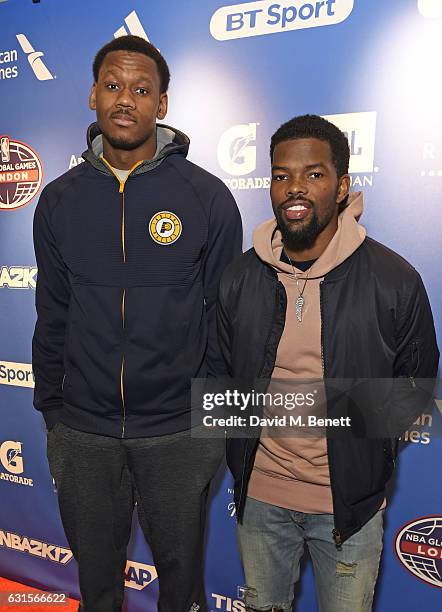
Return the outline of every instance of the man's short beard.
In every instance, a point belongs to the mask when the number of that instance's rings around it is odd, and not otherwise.
[[[296,252],[306,250],[313,247],[318,236],[329,224],[333,217],[333,210],[323,220],[319,221],[318,217],[313,207],[311,214],[311,218],[308,223],[304,223],[296,221],[288,222],[283,221],[281,217],[281,212],[279,209],[276,217],[279,229],[280,229],[284,246],[287,250]]]
[[[114,149],[127,151],[131,151],[136,149],[144,144],[149,138],[149,136],[144,136],[137,140],[129,140],[122,138],[113,137],[106,133],[102,131],[103,135],[107,141]]]

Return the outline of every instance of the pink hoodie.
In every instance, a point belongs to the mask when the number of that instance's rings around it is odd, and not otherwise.
[[[255,250],[259,257],[274,268],[287,293],[287,307],[285,327],[279,344],[272,379],[322,379],[320,295],[320,283],[325,275],[344,261],[363,243],[367,231],[357,222],[363,210],[363,193],[351,193],[347,206],[338,218],[338,229],[326,249],[307,272],[298,271],[298,285],[302,290],[306,277],[302,323],[298,321],[295,314],[295,304],[299,291],[290,265],[281,261],[282,239],[274,219],[264,223],[255,230],[253,240]],[[262,432],[248,489],[248,496],[274,505],[308,513],[333,513],[326,441],[325,437],[266,437],[266,430]],[[323,394],[323,385],[319,394]]]

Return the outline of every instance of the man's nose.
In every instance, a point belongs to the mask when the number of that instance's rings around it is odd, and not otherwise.
[[[307,193],[308,189],[306,182],[302,177],[291,177],[286,184],[286,195],[289,197],[304,195]]]
[[[135,108],[136,104],[134,95],[129,88],[122,88],[119,93],[116,103],[117,106]]]

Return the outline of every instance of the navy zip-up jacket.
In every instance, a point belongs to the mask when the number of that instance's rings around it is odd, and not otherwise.
[[[226,265],[241,253],[242,231],[240,215],[232,195],[223,182],[186,159],[190,139],[168,126],[157,126],[157,152],[154,158],[134,167],[125,181],[120,181],[100,155],[102,140],[97,123],[88,130],[88,149],[83,156],[85,161],[46,186],[41,195],[34,218],[34,240],[38,271],[36,303],[38,317],[33,340],[33,366],[35,378],[34,406],[42,411],[49,429],[58,421],[82,431],[117,437],[138,437],[164,435],[190,428],[190,384],[192,378],[222,374],[215,329],[215,305],[219,280]]]

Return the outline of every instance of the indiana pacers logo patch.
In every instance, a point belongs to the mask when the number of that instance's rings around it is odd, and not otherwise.
[[[181,234],[182,230],[182,225],[180,219],[174,214],[168,211],[163,211],[155,214],[151,219],[149,223],[149,232],[152,239],[157,243],[163,245],[168,245],[177,241]]]

